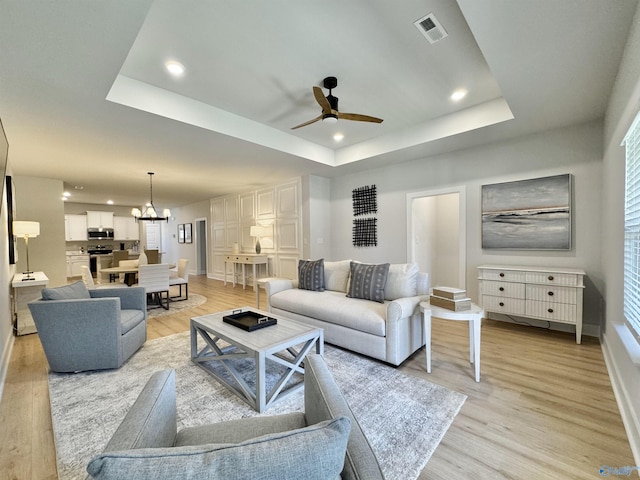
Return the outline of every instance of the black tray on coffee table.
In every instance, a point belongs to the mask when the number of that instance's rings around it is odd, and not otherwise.
[[[251,311],[247,311],[235,313],[235,311],[230,315],[223,316],[223,321],[237,327],[250,332],[256,330],[277,324],[277,319]]]

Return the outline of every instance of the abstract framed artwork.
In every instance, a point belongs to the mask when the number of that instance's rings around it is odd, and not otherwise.
[[[183,224],[178,224],[178,243],[185,243],[185,228],[184,230],[185,225]]]
[[[486,185],[482,185],[482,249],[567,250],[571,250],[571,222],[572,176],[568,174],[559,175],[525,180]]]

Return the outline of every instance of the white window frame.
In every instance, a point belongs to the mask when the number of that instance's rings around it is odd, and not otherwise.
[[[626,164],[625,169],[625,196],[624,229],[624,270],[623,274],[624,294],[624,315],[626,324],[636,341],[640,344],[640,114],[639,112],[630,127],[622,143],[625,147]]]

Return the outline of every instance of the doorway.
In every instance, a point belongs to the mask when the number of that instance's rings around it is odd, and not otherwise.
[[[196,262],[196,275],[207,274],[207,233],[206,218],[195,218],[195,232],[194,241]]]
[[[464,186],[407,194],[407,244],[408,262],[418,262],[420,271],[429,273],[431,286],[447,286],[466,289],[466,244],[465,191]]]

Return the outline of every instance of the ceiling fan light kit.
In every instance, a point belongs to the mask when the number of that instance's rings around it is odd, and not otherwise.
[[[322,112],[318,117],[291,128],[296,129],[306,126],[321,120],[327,123],[336,123],[339,119],[355,121],[361,121],[375,123],[382,123],[383,119],[366,115],[351,113],[341,113],[338,109],[338,97],[332,96],[332,89],[337,87],[337,77],[326,77],[323,82],[324,88],[329,90],[329,95],[325,96],[321,88],[317,86],[313,87],[314,96],[317,102],[322,107]]]

